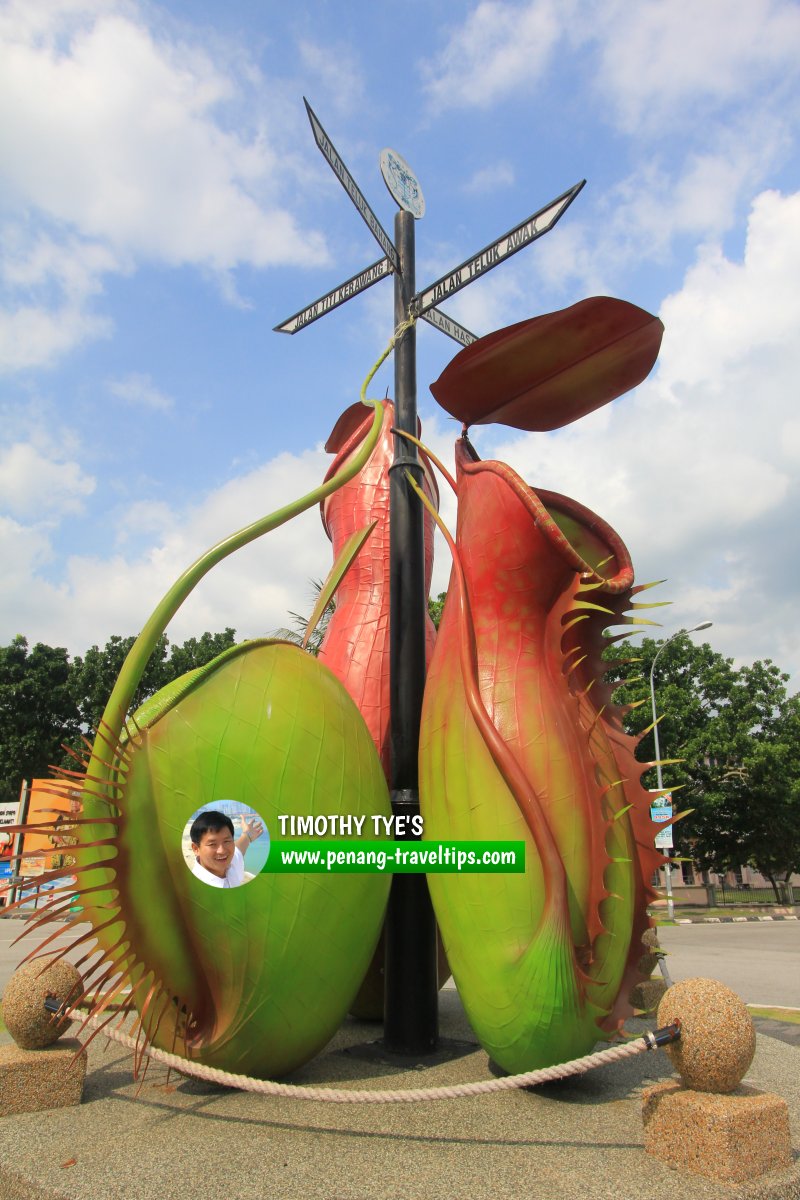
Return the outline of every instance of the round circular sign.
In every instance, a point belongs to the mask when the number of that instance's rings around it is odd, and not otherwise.
[[[417,220],[425,214],[425,202],[420,183],[403,157],[391,149],[385,148],[380,153],[380,167],[383,178],[390,193],[401,208],[411,213]]]

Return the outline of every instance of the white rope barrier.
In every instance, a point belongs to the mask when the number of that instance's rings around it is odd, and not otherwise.
[[[461,1098],[488,1094],[550,1082],[586,1072],[595,1068],[635,1056],[656,1046],[652,1035],[646,1035],[631,1042],[564,1063],[516,1075],[469,1083],[423,1088],[392,1090],[341,1089],[287,1084],[240,1075],[187,1060],[177,1055],[149,1046],[142,1050],[135,1039],[117,1029],[106,1026],[104,1032],[106,1036],[131,1050],[145,1054],[152,1060],[184,1074],[236,1089],[265,1095],[296,1099],[337,1103],[407,1103]],[[94,1028],[100,1028],[101,1020],[70,1010],[66,1015],[73,1019],[81,1019]]]

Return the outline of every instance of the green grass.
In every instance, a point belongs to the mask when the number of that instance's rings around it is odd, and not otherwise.
[[[800,1025],[800,1010],[794,1009],[784,1009],[764,1008],[748,1005],[748,1010],[752,1016],[780,1021],[785,1023],[796,1024]]]

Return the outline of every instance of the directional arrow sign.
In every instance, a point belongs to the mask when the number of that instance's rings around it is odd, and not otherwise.
[[[371,265],[353,277],[275,327],[273,331],[293,334],[323,316],[334,308],[344,303],[352,297],[392,273],[392,264],[385,258]]]
[[[423,319],[464,346],[468,346],[477,340],[477,335],[473,334],[437,308],[431,308],[421,315]]]
[[[399,257],[393,243],[383,228],[336,150],[305,97],[304,101],[316,143],[375,238],[396,271],[400,271]]]
[[[513,229],[416,295],[411,302],[412,314],[422,316],[435,305],[461,289],[550,230],[586,184],[584,180]]]

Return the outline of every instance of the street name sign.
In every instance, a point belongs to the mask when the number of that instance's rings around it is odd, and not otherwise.
[[[437,308],[431,308],[420,315],[424,320],[464,346],[468,346],[477,340],[477,336],[469,331]]]
[[[392,274],[393,267],[387,258],[383,258],[357,274],[280,324],[274,327],[274,331],[293,334],[313,322],[388,275]]]
[[[553,228],[586,183],[584,179],[479,252],[411,298],[408,311],[410,316],[423,319],[466,348],[479,339],[437,307],[439,302],[458,291]],[[371,208],[307,100],[303,98],[315,142],[383,251],[385,256],[274,327],[275,332],[294,334],[391,273],[401,278],[401,267],[397,249]],[[425,202],[421,186],[405,159],[394,150],[385,147],[380,156],[381,173],[388,189],[398,205],[419,220],[425,213]]]
[[[482,250],[414,296],[411,306],[412,313],[419,317],[443,300],[461,289],[547,232],[553,227],[585,185],[583,180]]]
[[[315,140],[319,148],[388,259],[396,271],[400,270],[399,256],[395,247],[388,235],[381,225],[326,133],[307,100],[303,98]]]

